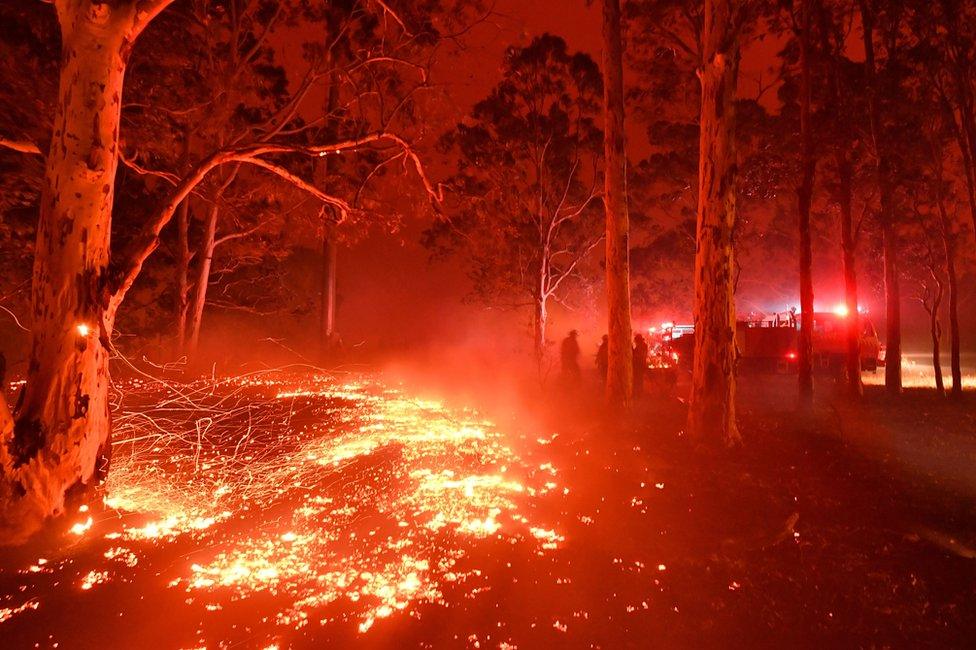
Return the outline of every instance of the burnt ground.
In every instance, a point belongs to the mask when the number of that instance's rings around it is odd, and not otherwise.
[[[790,378],[745,378],[740,390],[740,425],[746,444],[733,451],[695,447],[682,433],[684,410],[678,398],[648,398],[622,424],[600,412],[593,388],[543,399],[530,426],[511,408],[488,409],[500,430],[512,431],[525,466],[553,465],[559,488],[519,500],[519,513],[558,532],[563,539],[554,549],[544,550],[523,535],[500,533],[474,539],[431,535],[424,544],[462,549],[450,572],[470,576],[465,581],[441,582],[443,597],[431,602],[420,598],[361,632],[352,616],[357,604],[340,598],[313,613],[327,623],[291,627],[268,619],[273,594],[213,591],[208,600],[221,608],[205,610],[180,590],[166,587],[176,567],[205,553],[214,540],[187,539],[143,552],[139,572],[83,593],[57,574],[24,589],[23,561],[58,545],[57,536],[30,550],[7,554],[0,575],[1,608],[37,596],[40,606],[0,623],[2,647],[177,647],[266,647],[321,647],[326,644],[367,647],[755,647],[760,646],[967,647],[976,633],[976,497],[969,480],[976,444],[973,401],[952,405],[921,389],[892,400],[872,386],[859,406],[846,402],[825,382],[813,414],[798,418],[792,403]],[[77,544],[53,550],[81,565],[103,547]],[[260,525],[252,512],[235,522],[236,528]],[[377,466],[392,467],[398,459],[375,453]],[[374,491],[363,493],[365,499],[380,499]]]

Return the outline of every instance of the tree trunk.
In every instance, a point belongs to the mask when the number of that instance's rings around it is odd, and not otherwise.
[[[534,302],[533,327],[533,350],[539,372],[541,372],[545,352],[547,320],[548,316],[547,311],[547,301],[545,297],[537,296]]]
[[[941,304],[943,293],[943,288],[940,282],[938,286],[938,292],[933,302],[932,308],[929,313],[930,317],[930,332],[932,344],[932,359],[937,392],[940,396],[944,396],[945,392],[941,362],[940,340],[941,338],[941,326],[939,322],[939,311]]]
[[[954,399],[962,398],[962,380],[960,346],[960,332],[958,314],[958,280],[955,265],[953,247],[949,246],[946,251],[946,261],[949,291],[950,358],[952,384],[950,396]]]
[[[810,225],[810,215],[816,163],[811,125],[811,83],[810,44],[811,0],[803,0],[802,8],[800,44],[801,94],[800,100],[801,166],[802,179],[798,191],[800,310],[800,329],[798,337],[798,387],[800,406],[805,407],[812,405],[813,393],[812,358],[813,354],[812,334],[814,315],[814,294],[812,278],[812,247]]]
[[[841,216],[841,226],[843,265],[845,284],[845,303],[848,315],[846,331],[846,370],[848,393],[854,397],[860,397],[863,393],[861,374],[861,363],[860,344],[861,326],[858,308],[858,291],[856,271],[856,238],[852,210],[852,164],[846,151],[839,151],[837,157],[839,194],[838,199]]]
[[[930,149],[936,174],[936,196],[940,219],[940,229],[948,283],[948,301],[950,340],[950,363],[952,382],[950,397],[957,400],[962,397],[961,349],[958,313],[958,277],[956,267],[956,249],[955,238],[949,216],[945,206],[944,193],[944,182],[941,153],[934,145]]]
[[[123,78],[136,20],[134,6],[124,3],[91,4],[86,2],[57,4],[62,40],[59,92],[43,190],[34,261],[32,298],[32,346],[26,386],[12,424],[5,413],[6,428],[0,452],[0,541],[18,543],[37,530],[45,519],[64,511],[66,498],[90,488],[107,472],[110,440],[109,381],[109,349],[115,314],[109,301],[106,272],[109,264],[112,205],[118,156],[118,135]]]
[[[886,322],[886,351],[885,384],[888,393],[897,394],[902,392],[900,293],[900,286],[897,255],[898,248],[897,235],[894,224],[883,216],[882,237],[885,292]],[[891,201],[890,190],[881,190],[882,216],[886,213],[891,214],[891,205],[886,210],[885,205]]]
[[[176,266],[176,320],[175,357],[182,357],[186,351],[186,334],[190,292],[189,277],[189,266],[191,257],[189,246],[189,199],[185,199],[181,204],[177,214],[177,232],[178,236]]]
[[[323,358],[327,358],[331,350],[335,330],[334,326],[335,318],[336,288],[337,246],[334,230],[331,226],[325,225],[323,230],[322,253],[323,260],[322,267],[319,329],[320,333],[320,346]]]
[[[322,281],[320,303],[320,350],[323,360],[329,356],[334,342],[335,328],[336,282],[337,260],[337,244],[334,224],[334,211],[329,207],[324,207],[321,215],[330,221],[323,223],[322,274]],[[330,80],[324,107],[327,132],[331,139],[337,136],[335,113],[338,107],[339,78],[337,73],[333,72],[330,76]],[[320,157],[316,170],[320,187],[327,187],[329,180],[329,156]],[[328,62],[333,61],[331,52],[328,56]]]
[[[738,8],[736,0],[706,0],[703,39],[703,59],[700,75],[702,94],[700,130],[699,198],[696,241],[694,325],[695,329],[695,353],[688,427],[692,436],[729,445],[741,442],[735,419],[735,316],[733,272],[733,233],[736,212],[735,189],[737,165],[734,137],[734,97],[739,67],[739,48],[735,14]]]
[[[951,107],[947,107],[948,117],[949,118],[960,149],[965,179],[967,197],[970,210],[970,215],[974,233],[976,233],[976,171],[968,143],[960,127],[956,122]]]
[[[606,270],[608,325],[608,370],[606,388],[607,402],[615,407],[629,404],[632,394],[633,368],[631,341],[632,332],[629,275],[629,217],[627,201],[627,165],[625,145],[624,104],[620,0],[604,0],[603,13],[603,44],[605,120],[604,146],[605,156]]]
[[[208,213],[204,236],[198,252],[199,264],[193,302],[189,316],[189,333],[187,350],[192,360],[196,357],[199,349],[199,341],[209,282],[216,240],[216,231],[219,215],[219,209],[216,198]]]
[[[862,22],[868,90],[869,118],[872,139],[877,161],[878,187],[880,198],[884,264],[886,319],[886,352],[885,383],[888,393],[898,394],[902,391],[900,293],[898,267],[898,249],[897,232],[894,222],[894,200],[889,157],[883,134],[880,104],[876,82],[876,66],[873,37],[874,14],[868,0],[860,0],[859,4]]]

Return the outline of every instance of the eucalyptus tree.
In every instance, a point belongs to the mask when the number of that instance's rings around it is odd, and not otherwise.
[[[364,150],[380,150],[387,160],[400,160],[417,175],[430,196],[438,195],[411,143],[389,121],[364,130],[314,142],[289,137],[285,129],[276,130],[273,137],[253,137],[232,142],[205,155],[190,168],[170,176],[171,185],[155,201],[140,230],[121,251],[112,251],[113,218],[119,162],[122,157],[121,131],[125,73],[142,34],[175,0],[56,0],[52,3],[61,37],[57,93],[52,106],[49,144],[14,142],[13,147],[26,154],[46,155],[34,257],[30,314],[31,353],[26,382],[14,413],[0,403],[0,538],[11,543],[24,540],[50,517],[64,511],[66,499],[79,496],[95,486],[108,470],[110,454],[109,358],[117,312],[180,205],[217,169],[241,164],[262,169],[307,192],[344,215],[357,212],[348,199],[319,189],[289,167],[291,157],[307,159],[330,155],[359,155]],[[412,4],[402,17],[391,3],[365,3],[363,11],[378,11],[389,29],[409,31],[409,16],[419,15],[428,26],[428,8]],[[9,147],[6,136],[0,143]]]

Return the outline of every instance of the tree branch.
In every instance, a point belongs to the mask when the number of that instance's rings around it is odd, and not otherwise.
[[[0,137],[0,147],[13,150],[21,153],[39,155],[43,155],[38,145],[28,140],[17,140]]]
[[[130,253],[122,258],[119,265],[115,267],[105,288],[107,305],[114,310],[118,306],[142,269],[143,264],[158,246],[160,233],[172,218],[178,206],[211,171],[222,165],[235,162],[250,164],[264,168],[322,200],[348,212],[353,209],[345,201],[326,194],[284,168],[261,158],[267,155],[295,153],[311,156],[320,156],[357,151],[360,147],[382,141],[391,141],[403,148],[405,158],[411,160],[430,197],[439,203],[443,200],[441,187],[434,188],[419,158],[406,141],[393,133],[375,132],[363,136],[325,145],[308,146],[270,143],[262,143],[217,151],[206,157],[181,181],[176,185],[163,205],[148,222],[142,236],[136,239]]]

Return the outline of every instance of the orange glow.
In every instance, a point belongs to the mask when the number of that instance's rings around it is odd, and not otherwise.
[[[295,629],[314,623],[329,623],[319,612],[337,601],[353,611],[359,632],[366,633],[381,619],[410,611],[421,603],[444,603],[444,588],[479,590],[480,570],[461,567],[471,540],[495,537],[529,545],[540,554],[559,548],[565,539],[559,531],[536,519],[535,508],[523,508],[524,501],[557,489],[557,468],[550,463],[529,464],[519,456],[504,433],[473,411],[449,408],[439,401],[416,399],[376,383],[337,381],[325,375],[308,378],[236,378],[222,381],[218,398],[203,404],[218,393],[213,385],[180,387],[181,393],[163,399],[158,421],[151,410],[119,414],[113,468],[106,485],[105,505],[118,514],[118,524],[105,529],[90,517],[73,524],[70,533],[107,541],[100,567],[85,566],[74,583],[86,592],[143,566],[149,548],[179,543],[202,549],[158,578],[164,586],[185,591],[189,600],[202,598],[208,612],[222,609],[218,602],[249,599],[275,603],[268,624]],[[191,414],[184,421],[166,419],[175,400]],[[290,419],[299,411],[305,413],[301,426]],[[132,392],[147,389],[135,381]]]

